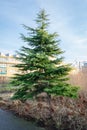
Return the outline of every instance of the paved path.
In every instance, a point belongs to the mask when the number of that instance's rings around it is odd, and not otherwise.
[[[44,128],[36,127],[35,124],[32,123],[24,120],[24,119],[19,118],[13,115],[12,113],[4,111],[0,109],[0,130],[46,130]]]

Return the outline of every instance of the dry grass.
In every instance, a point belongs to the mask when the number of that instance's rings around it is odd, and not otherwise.
[[[53,128],[53,130],[57,129],[55,130],[87,130],[87,93],[84,93],[83,91],[79,93],[79,95],[78,99],[73,99],[66,97],[60,96],[56,97],[52,97],[49,104],[46,100],[39,101],[33,100],[35,101],[29,100],[25,101],[27,102],[22,102],[17,100],[15,101],[11,101],[11,102],[7,104],[8,109],[12,110],[13,111],[20,116],[29,119],[33,119],[37,122],[41,122],[39,123],[43,124],[48,127],[50,126],[50,130]]]
[[[73,85],[75,85],[80,86],[81,90],[85,90],[87,87],[87,68],[83,68],[85,69],[82,69],[78,71],[75,73],[70,73],[69,77],[70,75],[70,79],[69,82]]]

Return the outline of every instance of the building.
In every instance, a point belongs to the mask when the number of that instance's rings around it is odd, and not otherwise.
[[[0,53],[0,77],[11,77],[17,72],[17,68],[16,68],[13,66],[19,63],[16,59],[17,56],[16,55],[4,54]]]

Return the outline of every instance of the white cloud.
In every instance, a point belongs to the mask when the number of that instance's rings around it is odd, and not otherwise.
[[[8,54],[8,53],[12,55],[13,54],[15,53],[9,49],[10,50],[6,49],[1,49],[0,47],[0,52],[4,54]]]

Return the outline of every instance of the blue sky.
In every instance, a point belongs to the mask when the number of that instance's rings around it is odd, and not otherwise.
[[[50,23],[51,23],[50,26],[49,30],[53,32],[57,32],[60,36],[59,39],[61,39],[60,46],[65,52],[63,55],[65,57],[65,61],[71,62],[78,61],[87,61],[87,0],[17,0],[1,0],[0,3],[0,52],[7,53],[15,53],[16,50],[20,49],[22,45],[26,45],[24,44],[20,37],[20,33],[26,34],[26,31],[23,29],[22,24],[28,25],[28,26],[32,27],[35,25],[35,21],[34,21],[38,12],[42,9],[44,8],[49,15]]]

